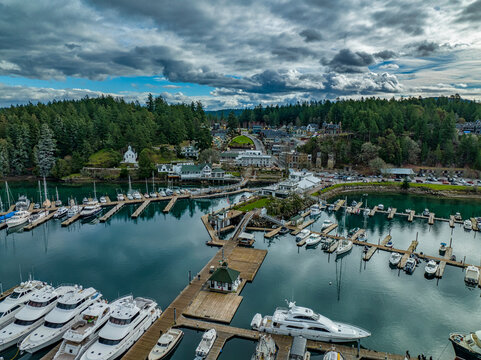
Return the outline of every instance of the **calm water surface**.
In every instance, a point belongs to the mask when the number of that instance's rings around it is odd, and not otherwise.
[[[355,247],[350,254],[337,261],[319,249],[298,248],[290,235],[281,236],[269,241],[263,240],[263,233],[257,231],[255,247],[270,250],[253,283],[247,285],[242,292],[243,300],[233,320],[233,326],[249,327],[254,313],[272,314],[276,306],[285,306],[285,299],[294,299],[297,304],[310,307],[335,320],[348,322],[370,330],[373,334],[361,344],[379,351],[402,353],[409,349],[412,354],[423,353],[444,359],[455,358],[447,339],[450,332],[480,329],[480,290],[466,287],[463,281],[464,273],[460,268],[447,267],[442,280],[428,280],[424,278],[424,262],[411,276],[388,267],[389,253],[378,252],[366,263],[361,261],[362,247]],[[189,269],[195,275],[218,250],[204,245],[208,237],[200,219],[202,214],[227,205],[227,198],[208,201],[178,201],[169,215],[161,212],[166,203],[152,203],[137,221],[130,218],[136,206],[126,206],[107,223],[77,223],[62,229],[59,222],[51,221],[31,231],[9,234],[4,230],[0,231],[0,281],[5,289],[18,283],[21,270],[24,280],[31,271],[38,278],[55,284],[76,283],[96,287],[110,300],[127,293],[154,298],[162,308],[166,307],[187,284]],[[319,231],[322,221],[328,217],[340,224],[339,233],[344,234],[350,227],[366,227],[369,241],[376,242],[391,232],[395,247],[406,249],[418,233],[418,251],[436,255],[441,242],[449,242],[452,235],[454,252],[458,259],[466,258],[466,263],[481,263],[480,235],[457,226],[452,233],[448,223],[437,222],[429,227],[424,220],[416,220],[411,224],[402,216],[389,221],[381,214],[366,219],[361,216],[323,213],[311,227]],[[465,216],[481,214],[481,203],[396,195],[368,195],[368,207],[380,203],[403,210],[407,207],[420,212],[427,207],[443,218],[458,210]],[[227,342],[220,359],[225,360],[249,359],[255,347],[253,342],[236,339]],[[172,360],[191,359],[202,334],[188,329]],[[93,194],[93,186],[58,186],[61,199],[74,195],[80,202],[84,195]],[[30,198],[36,195],[36,188],[25,184],[10,184],[14,197],[29,190]],[[97,193],[114,197],[118,186],[97,184]],[[17,352],[12,349],[0,355],[9,360]],[[20,359],[39,359],[43,353],[34,356],[26,355]],[[362,195],[352,195],[348,200],[359,200]],[[4,190],[2,186],[0,196],[4,199]],[[234,202],[239,196],[228,199]],[[55,193],[54,186],[48,192]]]

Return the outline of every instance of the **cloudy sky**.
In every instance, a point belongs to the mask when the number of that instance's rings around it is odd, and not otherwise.
[[[399,0],[395,1],[365,0],[239,0],[235,1],[221,0],[155,0],[38,0],[32,1],[0,0],[0,107],[23,103],[109,94],[144,103],[147,93],[164,96],[169,102],[200,100],[210,109],[241,107],[299,101],[368,96],[395,97],[416,95],[435,96],[458,93],[467,98],[481,100],[481,0]]]

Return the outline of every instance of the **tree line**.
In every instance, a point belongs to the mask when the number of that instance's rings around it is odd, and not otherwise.
[[[102,149],[110,149],[121,152],[130,144],[138,151],[162,144],[178,145],[185,140],[195,141],[200,149],[210,148],[212,139],[205,112],[201,103],[181,104],[170,105],[160,96],[155,98],[150,94],[145,105],[135,102],[126,102],[122,99],[105,96],[97,98],[86,98],[79,100],[53,101],[46,104],[30,104],[0,109],[0,176],[31,174],[48,175],[59,166],[69,166],[70,172],[79,172],[91,155]]]

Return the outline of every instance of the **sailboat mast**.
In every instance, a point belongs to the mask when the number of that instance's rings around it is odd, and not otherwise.
[[[96,185],[94,180],[94,199],[97,199],[96,192]]]
[[[7,181],[5,181],[6,190],[7,196],[7,200],[9,208],[10,208],[11,205],[10,198],[9,190]]]
[[[133,192],[132,191],[131,185],[131,181],[130,174],[128,178],[129,180],[129,193]]]
[[[56,186],[56,199],[58,202],[59,198],[58,189]]]
[[[46,180],[45,176],[43,176],[44,190],[44,194],[45,202],[48,198],[47,193],[47,189]]]
[[[146,194],[148,194],[149,193],[148,188],[147,179],[145,179],[146,189]]]
[[[42,203],[42,195],[41,188],[40,179],[38,182],[39,191],[38,189],[39,193],[39,199],[41,205]]]
[[[152,172],[152,184],[153,188],[152,186],[152,191],[155,192],[155,188],[154,177],[154,172]]]

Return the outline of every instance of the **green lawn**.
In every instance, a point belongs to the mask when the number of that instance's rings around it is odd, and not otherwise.
[[[232,138],[231,144],[238,144],[243,145],[245,144],[252,145],[254,144],[252,140],[248,137],[244,135],[239,135],[241,136],[238,136],[233,139]]]
[[[122,159],[122,157],[119,152],[115,151],[111,149],[103,149],[95,153],[90,156],[87,165],[93,167],[105,168],[118,166],[118,165]]]
[[[250,203],[248,203],[240,207],[236,207],[237,210],[241,211],[246,212],[250,211],[254,209],[261,208],[265,207],[270,200],[269,198],[261,198],[257,200]]]

